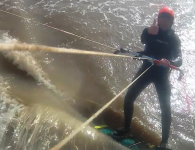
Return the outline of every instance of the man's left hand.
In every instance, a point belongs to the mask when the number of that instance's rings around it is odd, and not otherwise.
[[[170,66],[170,62],[166,59],[161,59],[159,65],[167,67]]]

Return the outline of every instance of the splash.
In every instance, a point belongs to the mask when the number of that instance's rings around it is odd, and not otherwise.
[[[64,137],[68,136],[73,131],[80,126],[83,120],[79,119],[75,119],[75,116],[69,116],[64,110],[63,112],[58,109],[54,109],[46,107],[39,105],[35,105],[29,108],[24,108],[19,112],[17,116],[14,117],[13,121],[9,123],[8,129],[14,128],[14,134],[7,132],[3,141],[1,145],[5,150],[5,148],[9,149],[9,145],[12,144],[12,150],[28,149],[29,150],[39,149],[44,150],[48,149],[54,145],[60,140]],[[91,127],[87,126],[81,130],[83,131],[63,148],[65,149],[73,149],[77,148],[80,149],[82,147],[86,149],[92,149],[96,150],[106,148],[115,150],[120,149],[127,150],[123,146],[119,145],[108,137],[104,135],[99,133]],[[103,141],[107,143],[103,145],[101,144]],[[82,118],[78,116],[77,116],[77,118]],[[16,118],[17,122],[14,121]]]
[[[22,107],[22,105],[18,103],[17,102],[16,97],[14,98],[11,96],[10,89],[9,81],[8,81],[4,78],[1,76],[0,77],[0,104],[1,102],[0,109],[0,125],[1,123],[0,132],[0,144],[3,136],[3,134],[6,130],[7,123],[8,124],[11,120],[11,119],[14,115],[16,111],[19,111]]]
[[[25,71],[30,75],[32,76],[38,81],[42,83],[49,89],[63,97],[64,95],[65,94],[61,92],[57,90],[57,89],[51,82],[48,78],[47,74],[45,73],[44,72],[42,68],[38,63],[33,57],[30,52],[5,52],[5,51],[1,53],[3,53],[5,57],[11,59],[15,65],[18,65],[18,68]]]
[[[62,97],[66,96],[65,95],[65,93],[63,93],[56,88],[51,82],[49,79],[48,75],[47,75],[37,61],[30,52],[11,51],[10,51],[1,51],[2,54],[7,58],[11,60],[13,60],[13,64],[17,65],[19,69],[23,70],[25,71],[35,79],[41,83],[43,83],[47,88],[51,90],[55,93]],[[5,37],[3,42],[8,44],[9,43],[16,43],[19,42],[15,39],[11,39],[7,37]]]

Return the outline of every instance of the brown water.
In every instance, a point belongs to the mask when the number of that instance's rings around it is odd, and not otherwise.
[[[1,112],[0,121],[2,125],[0,129],[1,143],[1,149],[11,149],[15,150],[26,149],[30,150],[51,148],[58,143],[64,138],[73,130],[77,128],[87,119],[124,88],[128,85],[141,63],[138,61],[120,58],[113,58],[97,56],[91,56],[37,52],[1,52],[0,58],[1,62],[0,86],[1,92]],[[194,5],[193,1],[187,0],[181,3],[175,0],[163,1],[138,1],[126,0],[116,1],[108,0],[88,1],[60,0],[56,1],[48,0],[35,1],[29,0],[24,1],[20,0],[15,1],[5,0],[0,3],[1,9],[17,14],[24,17],[33,18],[35,21],[47,24],[113,47],[124,47],[129,48],[133,51],[139,51],[139,47],[143,47],[140,43],[139,38],[144,27],[149,26],[158,8],[159,4],[171,4],[175,11],[176,17],[174,28],[182,41],[182,49],[184,61],[182,68],[185,72],[186,91],[189,96],[191,114],[189,114],[183,83],[177,81],[178,74],[175,70],[171,75],[172,91],[172,97],[171,102],[173,119],[169,141],[169,146],[176,150],[193,150],[195,137],[193,120],[194,116],[195,96],[194,80],[194,65],[195,27]],[[25,20],[12,15],[1,12],[0,16],[1,42],[10,42],[15,39],[21,42],[31,43],[57,47],[62,47],[111,53],[113,50],[40,25],[29,20]],[[156,92],[151,84],[143,93],[142,93],[136,102],[135,117],[132,128],[133,133],[139,137],[154,144],[158,144],[160,140],[161,127],[160,124],[160,111],[158,102],[156,96]],[[66,145],[64,149],[126,149],[115,143],[107,137],[99,134],[92,128],[87,126]],[[94,124],[106,124],[115,128],[123,125],[123,101],[124,95],[122,95],[90,125],[93,127]]]

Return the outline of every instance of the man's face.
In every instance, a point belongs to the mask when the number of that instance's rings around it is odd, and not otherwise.
[[[170,29],[173,23],[173,19],[169,14],[163,13],[164,14],[160,14],[158,18],[158,24],[162,30],[166,30]]]

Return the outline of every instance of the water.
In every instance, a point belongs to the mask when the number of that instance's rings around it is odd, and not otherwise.
[[[58,143],[64,138],[73,130],[77,128],[88,118],[124,88],[128,85],[141,63],[138,61],[130,60],[126,58],[116,58],[68,54],[60,54],[40,52],[1,52],[0,58],[1,62],[0,87],[1,91],[0,120],[1,126],[0,130],[1,144],[1,149],[12,149],[16,150],[25,149],[31,150],[38,149],[46,149],[51,148]],[[177,81],[178,76],[178,72],[173,71],[170,78],[172,85],[172,96],[171,100],[172,114],[173,119],[169,141],[169,146],[176,150],[181,150],[185,149],[192,150],[195,148],[194,144],[195,134],[192,120],[195,115],[194,106],[195,108],[194,67],[194,56],[195,26],[194,4],[192,0],[188,0],[180,2],[175,0],[158,1],[154,0],[149,2],[145,0],[141,1],[125,0],[116,1],[108,0],[107,1],[99,0],[90,1],[84,0],[60,0],[56,1],[52,0],[30,1],[17,0],[17,1],[5,0],[0,3],[2,9],[19,15],[25,17],[32,18],[36,21],[50,25],[113,47],[122,47],[137,51],[144,46],[140,44],[140,35],[143,29],[151,24],[156,14],[157,10],[161,4],[170,4],[175,11],[176,17],[174,27],[182,42],[183,64],[181,68],[185,71],[184,84]],[[23,42],[58,47],[74,48],[84,50],[106,52],[111,53],[113,50],[40,25],[29,20],[24,20],[8,14],[1,12],[1,21],[0,26],[1,32],[1,42],[11,42],[15,40]],[[136,102],[135,117],[133,124],[134,133],[144,139],[155,144],[160,141],[161,126],[160,125],[160,111],[155,90],[151,84],[140,96]],[[126,149],[106,137],[98,133],[88,125],[65,146],[66,149]],[[107,124],[113,127],[118,127],[122,125],[123,119],[123,95],[118,99],[91,124]],[[185,88],[188,96],[189,104],[186,101]]]

